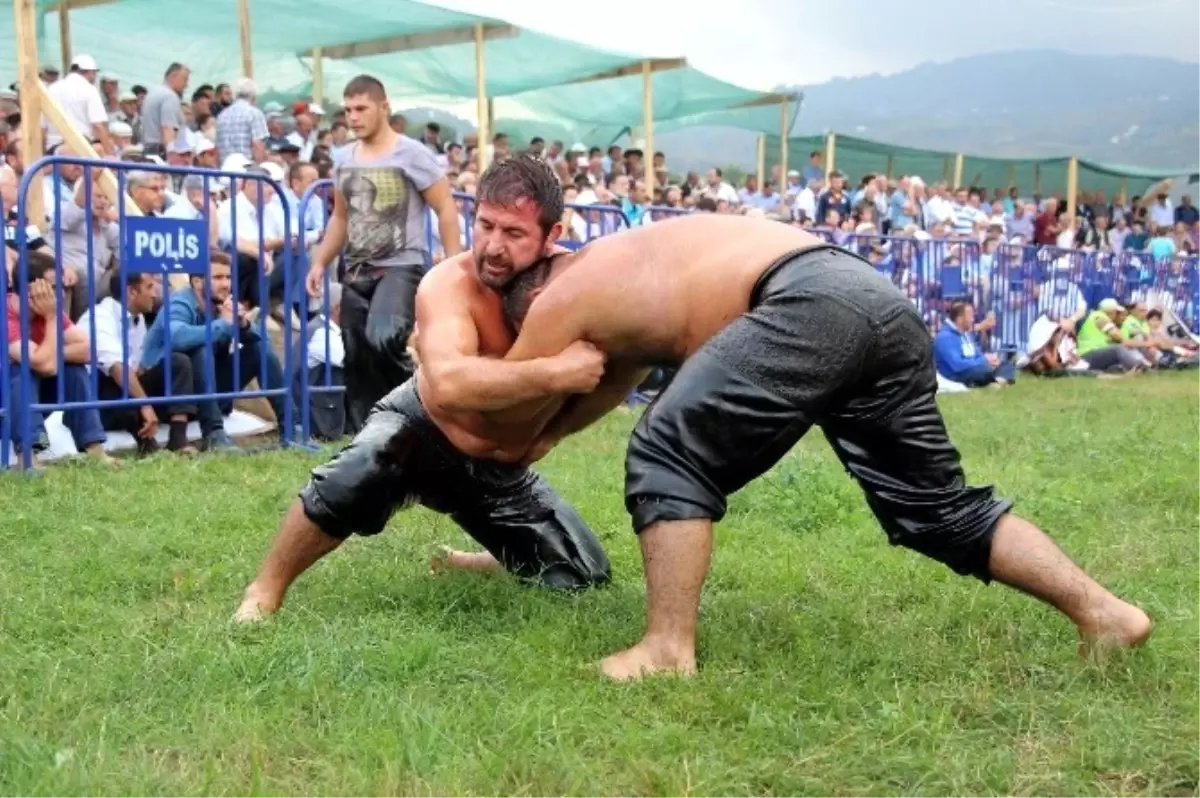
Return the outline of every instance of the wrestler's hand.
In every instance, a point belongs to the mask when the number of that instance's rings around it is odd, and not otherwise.
[[[606,354],[587,341],[575,341],[555,358],[559,367],[555,387],[557,392],[565,394],[572,393],[589,393],[595,389],[605,373]]]

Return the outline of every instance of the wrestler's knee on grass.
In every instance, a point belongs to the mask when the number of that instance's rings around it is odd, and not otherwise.
[[[406,487],[405,471],[410,458],[419,441],[406,416],[387,408],[390,396],[379,403],[369,416],[363,429],[332,460],[314,469],[300,496],[306,516],[325,533],[337,538],[345,538],[352,534],[373,535],[382,531],[392,514],[416,499]]]

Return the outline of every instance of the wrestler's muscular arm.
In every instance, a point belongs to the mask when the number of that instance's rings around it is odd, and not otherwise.
[[[471,313],[472,295],[455,273],[462,265],[451,260],[434,269],[422,282],[417,295],[416,310],[418,330],[417,351],[427,391],[426,401],[453,412],[504,410],[531,400],[593,390],[603,373],[604,356],[592,347],[584,343],[567,351],[556,350],[548,356],[513,362],[480,356],[478,331]]]
[[[570,397],[560,410],[540,432],[523,460],[528,463],[541,459],[562,439],[591,425],[619,405],[647,376],[649,369],[636,363],[610,362],[601,381],[591,393]],[[506,356],[506,360],[518,360],[548,351],[558,351],[581,339],[583,331],[563,323],[566,319],[582,317],[578,302],[587,302],[586,298],[576,299],[569,307],[552,295],[535,301],[516,341]],[[509,423],[514,422],[513,413],[524,412],[532,417],[545,403],[531,404],[502,414],[485,414],[491,418]]]

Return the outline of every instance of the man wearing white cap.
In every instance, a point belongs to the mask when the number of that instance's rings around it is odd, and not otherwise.
[[[193,140],[194,148],[194,162],[197,167],[209,169],[216,169],[218,166],[218,156],[216,145],[210,140],[203,135],[197,134]]]
[[[60,105],[70,123],[78,132],[89,140],[99,142],[100,153],[114,154],[113,144],[107,126],[109,121],[99,89],[95,84],[97,73],[97,64],[91,56],[83,54],[74,57],[68,76],[48,87],[47,91]],[[46,140],[48,149],[64,141],[60,131],[51,129]],[[48,122],[43,122],[44,127],[49,127]]]
[[[108,125],[109,134],[112,138],[113,143],[116,154],[119,155],[132,145],[133,137],[133,129],[128,123],[120,121],[110,121]]]

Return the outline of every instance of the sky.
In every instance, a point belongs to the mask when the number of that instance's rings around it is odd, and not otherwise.
[[[950,4],[944,14],[930,13],[931,5],[894,0],[736,0],[721,2],[697,0],[603,0],[597,3],[567,4],[575,10],[563,14],[545,0],[427,0],[443,7],[505,19],[513,24],[604,48],[660,56],[687,56],[691,65],[718,78],[753,89],[768,90],[779,84],[811,84],[876,72],[895,73],[929,60],[943,61],[979,53],[1023,49],[1057,49],[1086,54],[1120,53],[1170,57],[1191,62],[1200,61],[1200,4],[1195,0],[1013,0]],[[703,8],[728,9],[725,13],[697,13]]]

